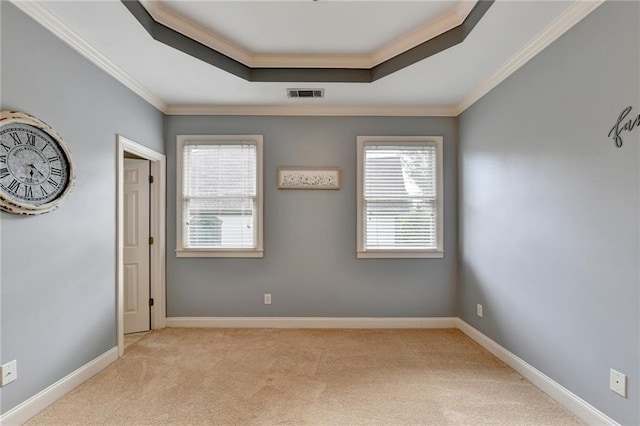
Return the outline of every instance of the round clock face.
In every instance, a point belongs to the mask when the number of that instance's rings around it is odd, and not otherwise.
[[[2,198],[0,208],[15,213],[35,214],[52,210],[68,191],[72,183],[72,175],[69,157],[59,136],[45,124],[27,114],[15,113],[13,121],[3,111],[3,119],[0,123],[0,191]],[[16,114],[22,119],[15,119]]]

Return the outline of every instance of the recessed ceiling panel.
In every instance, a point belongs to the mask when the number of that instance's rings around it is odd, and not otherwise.
[[[123,0],[122,4],[132,13],[153,39],[251,82],[332,82],[367,83],[377,80],[458,44],[462,43],[491,6],[494,0],[486,0],[471,4],[472,8],[463,23],[456,20],[428,38],[419,40],[416,45],[407,46],[388,59],[370,66],[348,66],[336,67],[334,61],[328,58],[326,63],[319,62],[315,67],[302,66],[298,65],[289,67],[274,64],[269,67],[253,67],[245,61],[218,49],[213,40],[209,43],[201,41],[199,36],[192,37],[191,30],[195,24],[181,17],[177,28],[163,21],[166,17],[167,9],[157,10],[158,3],[148,3],[146,9],[138,0]],[[456,9],[448,15],[458,16],[460,9]],[[154,13],[147,8],[157,9]],[[168,14],[175,17],[173,11]],[[159,17],[158,12],[164,17]]]
[[[161,1],[167,8],[253,52],[287,54],[361,54],[368,53],[416,29],[435,18],[455,9],[458,1],[397,2],[380,2],[302,1],[292,2],[242,1],[238,2],[224,1],[174,1]]]

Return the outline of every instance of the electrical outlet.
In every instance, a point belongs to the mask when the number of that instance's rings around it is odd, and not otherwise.
[[[482,317],[483,317],[483,306],[481,304],[477,304],[477,316]]]
[[[269,293],[265,293],[264,296],[264,304],[269,305],[271,304],[271,294]]]
[[[610,389],[615,392],[626,398],[626,375],[623,374],[613,369],[610,369]]]
[[[10,362],[5,364],[0,367],[1,371],[1,386],[4,386],[16,380],[17,378],[17,362],[18,361],[14,360]]]

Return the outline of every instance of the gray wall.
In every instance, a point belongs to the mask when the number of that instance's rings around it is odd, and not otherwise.
[[[639,128],[625,134],[623,148],[617,149],[607,135],[623,108],[633,106],[634,117],[640,113],[639,2],[607,2],[462,115],[460,122],[460,247],[459,316],[494,340],[622,424],[639,424],[639,216]],[[629,375],[627,400],[609,390],[609,367]],[[484,318],[476,317],[476,303],[484,304]]]
[[[3,413],[110,349],[116,346],[115,236],[116,216],[116,134],[121,134],[161,152],[164,150],[162,114],[85,59],[7,2],[1,1],[1,108],[19,110],[36,116],[54,127],[65,139],[73,157],[77,176],[75,188],[63,206],[50,214],[27,218],[1,213],[1,361],[18,360],[18,380],[1,389]]]
[[[625,145],[617,150],[606,136],[621,109],[629,105],[640,112],[638,2],[608,2],[471,108],[460,119],[461,152],[457,153],[457,118],[173,117],[166,118],[10,5],[1,1],[1,107],[32,113],[54,126],[66,139],[76,164],[77,185],[63,208],[41,217],[24,218],[1,213],[0,310],[0,362],[18,359],[19,380],[0,390],[3,413],[116,345],[115,312],[115,135],[119,133],[162,152],[166,140],[168,156],[168,222],[167,295],[169,316],[453,316],[457,312],[466,321],[621,423],[638,424],[639,294],[639,129],[625,136]],[[175,247],[175,135],[180,134],[263,134],[265,138],[265,259],[177,259],[172,251]],[[443,135],[445,139],[445,259],[356,260],[355,256],[355,138],[364,135]],[[274,176],[279,165],[335,165],[343,168],[343,188],[338,191],[277,191]],[[626,400],[608,390],[608,371],[611,366],[629,375],[629,395]],[[460,251],[456,231],[458,194],[460,206]],[[476,302],[485,305],[485,318],[475,317]],[[262,293],[273,293],[273,305],[263,306]]]
[[[169,317],[194,316],[369,316],[374,317],[451,316],[456,314],[455,288],[457,264],[456,205],[456,170],[457,120],[453,118],[291,117],[197,117],[169,116],[167,120],[168,201],[167,296]],[[265,242],[265,257],[260,259],[175,258],[175,150],[177,134],[264,134]],[[443,135],[445,170],[445,259],[356,259],[356,139],[357,135]],[[293,165],[320,166],[338,166],[342,169],[343,187],[337,191],[278,190],[276,186],[276,167]],[[263,305],[263,293],[272,293],[272,305]]]

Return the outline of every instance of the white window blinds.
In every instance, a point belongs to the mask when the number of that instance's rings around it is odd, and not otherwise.
[[[227,249],[255,249],[257,240],[257,147],[252,141],[224,142],[195,142],[186,141],[183,150],[182,181],[183,209],[182,213],[183,223],[183,245],[185,249],[194,248]]]
[[[400,144],[379,142],[364,145],[363,159],[363,236],[364,250],[429,250],[438,248],[437,227],[437,148],[435,144],[423,143]]]

